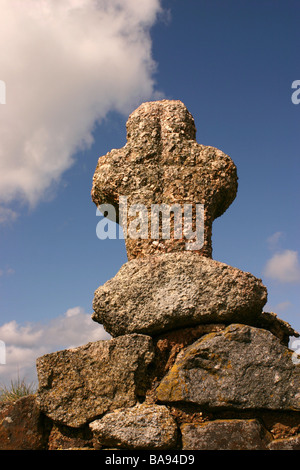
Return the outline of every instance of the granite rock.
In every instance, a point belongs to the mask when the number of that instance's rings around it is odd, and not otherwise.
[[[210,421],[199,424],[184,424],[181,426],[182,442],[182,450],[267,450],[267,446],[272,440],[272,436],[261,425],[258,420],[254,419],[244,420],[246,419],[229,419],[225,420],[220,420]]]
[[[45,449],[47,436],[47,430],[39,409],[36,403],[36,399],[34,395],[29,395],[12,402],[6,402],[0,403],[0,450],[41,450]]]
[[[53,423],[51,430],[49,434],[48,445],[47,450],[58,450],[81,449],[89,449],[93,450],[93,438],[91,430],[89,428],[88,424],[79,428],[73,428],[63,425],[58,425],[57,423]]]
[[[228,326],[224,324],[204,324],[191,327],[178,329],[166,332],[166,333],[153,337],[153,341],[155,353],[155,357],[151,367],[152,374],[154,378],[155,383],[163,378],[173,365],[179,352],[180,352],[188,346],[193,343],[201,337],[209,333],[219,331],[220,331]]]
[[[175,252],[131,260],[124,264],[116,275],[96,290],[93,305],[94,312],[92,318],[103,325],[107,332],[113,336],[117,336],[135,332],[152,335],[176,328],[196,325],[202,323],[245,323],[258,321],[262,314],[262,309],[267,299],[267,291],[261,280],[248,273],[211,259],[189,252]]]
[[[196,404],[211,410],[222,409],[293,410],[300,411],[300,366],[293,363],[292,352],[286,347],[270,332],[263,329],[233,323],[224,330],[206,335],[201,338],[179,354],[175,363],[156,389],[156,395],[158,400],[163,403],[169,403],[184,402]]]
[[[178,100],[162,100],[142,104],[129,117],[127,123],[127,143],[123,148],[112,150],[100,158],[93,179],[92,198],[96,205],[110,204],[115,207],[117,220],[127,233],[134,217],[129,212],[127,218],[122,218],[119,209],[120,196],[127,198],[128,208],[140,203],[146,207],[149,217],[149,226],[151,226],[151,204],[179,204],[182,212],[185,204],[190,204],[195,209],[197,204],[204,204],[204,245],[196,252],[211,257],[212,253],[211,235],[213,220],[223,214],[234,200],[237,192],[237,175],[236,168],[230,157],[214,147],[201,145],[196,142],[196,131],[194,119],[182,102]],[[160,235],[155,241],[150,237],[135,239],[129,236],[125,239],[128,260],[157,252],[181,251],[186,249],[187,237],[176,238],[172,236],[166,240]],[[197,218],[194,212],[193,225]]]
[[[60,351],[42,356],[37,361],[37,370],[39,382],[39,388],[37,394],[37,401],[41,410],[55,422],[73,427],[79,427],[108,411],[125,406],[132,406],[136,404],[138,396],[144,395],[146,390],[147,368],[153,358],[153,345],[150,337],[144,335],[132,334],[109,340],[104,340],[84,345],[77,348]]]
[[[272,312],[265,312],[259,317],[258,322],[253,322],[252,326],[259,326],[266,329],[271,331],[275,336],[277,336],[284,345],[289,346],[290,338],[293,337],[297,338],[300,336],[298,332],[287,322],[278,317],[276,313]]]
[[[270,450],[300,450],[300,433],[299,435],[284,439],[280,439],[272,441],[268,446],[269,451]]]
[[[157,405],[139,404],[134,407],[115,411],[107,414],[101,419],[94,421],[89,425],[93,433],[96,447],[112,447],[128,449],[159,450],[163,450],[175,448],[177,439],[177,426],[167,407]]]

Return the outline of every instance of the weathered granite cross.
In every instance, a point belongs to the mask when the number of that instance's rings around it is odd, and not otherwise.
[[[237,177],[236,168],[230,157],[214,147],[201,145],[196,142],[196,130],[193,117],[181,101],[167,100],[144,103],[131,114],[127,122],[127,142],[124,148],[112,150],[99,159],[93,180],[92,198],[96,205],[110,204],[114,206],[118,223],[122,225],[125,235],[134,218],[134,213],[129,210],[125,217],[120,212],[120,198],[127,203],[126,210],[136,204],[141,204],[146,207],[149,214],[146,224],[151,225],[151,206],[161,204],[171,206],[175,203],[184,209],[188,205],[193,206],[193,230],[196,234],[196,205],[204,204],[204,243],[198,253],[208,257],[212,257],[212,248],[211,237],[213,220],[223,214],[235,198],[237,190]],[[188,245],[184,230],[179,237],[174,230],[175,225],[171,225],[171,235],[168,240],[160,231],[159,239],[151,237],[151,231],[140,232],[142,238],[125,237],[128,260],[159,252],[183,251]],[[143,219],[139,217],[140,224]]]

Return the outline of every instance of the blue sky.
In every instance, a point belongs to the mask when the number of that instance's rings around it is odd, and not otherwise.
[[[94,290],[113,276],[127,260],[124,240],[99,240],[96,236],[97,215],[90,196],[92,180],[98,158],[113,148],[120,148],[126,143],[126,118],[140,103],[161,97],[182,100],[196,120],[197,142],[219,148],[232,158],[238,169],[239,187],[236,199],[224,215],[215,221],[213,227],[213,258],[249,272],[262,279],[268,290],[268,302],[265,311],[273,311],[300,332],[299,290],[300,286],[299,241],[299,144],[300,106],[292,103],[292,82],[300,79],[299,46],[300,3],[295,0],[163,0],[123,1],[121,10],[118,0],[111,0],[112,10],[103,10],[105,2],[99,2],[97,13],[93,1],[68,0],[65,10],[52,5],[52,11],[37,10],[32,0],[27,3],[27,11],[11,7],[17,0],[0,0],[1,11],[11,20],[0,34],[0,79],[6,82],[6,105],[0,105],[0,167],[0,337],[7,345],[7,365],[0,365],[0,379],[7,380],[18,372],[34,378],[34,357],[59,349],[107,337],[102,327],[90,320]],[[21,20],[24,24],[23,34],[17,27]]]

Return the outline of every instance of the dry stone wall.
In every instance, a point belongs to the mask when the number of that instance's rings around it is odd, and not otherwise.
[[[288,345],[291,336],[299,336],[291,326],[272,313],[263,310],[267,300],[267,290],[262,281],[251,274],[212,259],[211,233],[213,220],[223,214],[235,198],[237,190],[237,171],[232,159],[219,150],[196,143],[195,121],[182,102],[163,100],[143,104],[129,116],[127,127],[127,144],[121,149],[112,151],[100,158],[93,178],[92,197],[96,204],[112,204],[116,209],[119,223],[123,223],[119,211],[118,198],[125,195],[129,204],[142,204],[149,209],[154,204],[204,204],[204,242],[201,249],[188,251],[185,238],[176,238],[173,231],[168,239],[130,238],[125,239],[128,260],[114,277],[96,290],[93,305],[93,319],[103,325],[113,338],[46,355],[37,360],[39,387],[36,395],[0,408],[0,448],[72,449],[185,450],[300,450],[300,367]],[[30,411],[22,413],[22,424],[28,432],[20,439],[20,419],[16,417],[20,409]]]

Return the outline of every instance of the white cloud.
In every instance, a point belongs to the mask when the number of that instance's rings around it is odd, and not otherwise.
[[[290,250],[284,250],[284,251],[276,253],[268,261],[264,269],[264,275],[269,278],[276,280],[283,283],[291,283],[300,281],[300,265],[298,257],[298,252]]]
[[[15,212],[6,207],[14,201],[25,202],[34,206],[60,178],[64,171],[72,165],[74,153],[81,148],[92,145],[93,139],[92,134],[95,123],[112,110],[127,114],[142,101],[155,96],[153,75],[155,68],[151,48],[150,27],[154,24],[161,9],[159,0],[25,0],[0,0],[1,22],[0,35],[1,79],[6,83],[6,104],[0,107],[1,118],[0,139],[0,204],[0,222],[16,216]]]
[[[293,305],[292,302],[291,302],[287,300],[276,304],[274,305],[268,302],[267,303],[264,308],[264,311],[269,312],[274,312],[274,313],[279,311],[280,312],[286,313]]]
[[[276,232],[267,239],[267,241],[269,249],[273,250],[278,249],[279,243],[282,239],[284,235],[283,232],[277,231],[279,232]]]
[[[276,306],[276,310],[284,312],[289,309],[292,305],[293,304],[289,301],[285,301],[278,303]]]
[[[87,313],[80,307],[75,307],[68,310],[65,314],[53,319],[46,324],[32,323],[24,325],[19,325],[16,321],[12,321],[0,326],[0,340],[5,342],[6,356],[6,364],[0,364],[0,383],[8,383],[19,376],[21,378],[25,377],[28,382],[37,381],[35,363],[37,358],[45,354],[59,350],[82,345],[92,341],[105,340],[110,338],[109,334],[105,332],[102,326],[96,323],[91,319],[91,315]]]
[[[9,208],[3,207],[0,206],[0,224],[6,224],[12,222],[17,218],[18,214],[13,210]],[[0,133],[1,135],[1,131],[0,129]],[[1,175],[0,178],[1,180]],[[0,199],[1,201],[1,196]],[[1,150],[1,146],[0,148]],[[1,162],[0,164],[1,166]]]

